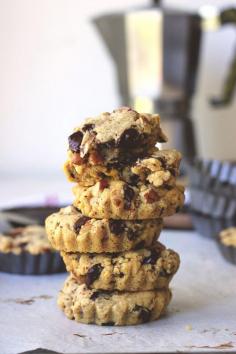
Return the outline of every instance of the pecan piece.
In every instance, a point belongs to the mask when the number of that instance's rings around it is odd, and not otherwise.
[[[155,202],[159,199],[158,195],[156,191],[152,189],[150,189],[144,196],[147,202],[147,203],[151,204]]]

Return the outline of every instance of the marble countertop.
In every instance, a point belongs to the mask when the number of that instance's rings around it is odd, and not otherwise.
[[[168,231],[164,230],[160,238],[163,243],[179,252],[182,260],[180,269],[170,285],[173,291],[173,299],[166,314],[161,320],[144,325],[125,327],[101,327],[93,325],[83,325],[67,319],[57,307],[56,298],[67,274],[44,276],[19,276],[0,273],[0,354],[13,354],[32,351],[38,349],[35,353],[45,353],[46,349],[61,353],[150,353],[181,352],[185,353],[200,352],[236,352],[236,267],[226,262],[221,256],[214,241],[202,237],[193,232]],[[43,351],[38,350],[43,347]]]

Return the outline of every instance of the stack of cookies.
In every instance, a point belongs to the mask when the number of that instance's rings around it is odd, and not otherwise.
[[[157,240],[161,231],[164,217],[174,214],[184,203],[184,189],[176,184],[181,154],[174,150],[159,150],[155,146],[158,141],[162,143],[167,140],[161,129],[159,115],[141,114],[129,108],[123,107],[110,113],[103,113],[95,118],[90,118],[69,137],[69,145],[68,160],[65,165],[65,171],[70,181],[76,182],[73,192],[75,197],[73,205],[62,209],[57,213],[51,215],[46,221],[46,227],[49,239],[54,247],[60,251],[70,275],[66,281],[57,302],[68,318],[85,323],[95,323],[101,325],[126,325],[137,324],[157,319],[165,310],[171,298],[169,287],[170,281],[178,269],[180,260],[178,254],[162,245]]]

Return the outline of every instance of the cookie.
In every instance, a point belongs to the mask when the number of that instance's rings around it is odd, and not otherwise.
[[[77,185],[72,189],[75,196],[73,204],[81,210],[83,214],[89,217],[98,218],[127,219],[147,219],[164,217],[174,214],[184,204],[184,188],[181,186],[171,186],[167,185],[157,188],[150,184],[137,186],[132,186],[122,181],[101,181],[90,187],[84,187]]]
[[[63,288],[58,297],[58,305],[69,319],[73,319],[79,322],[90,324],[94,324],[111,326],[116,325],[134,325],[151,321],[158,319],[165,311],[171,299],[171,293],[169,289],[163,289],[150,291],[130,292],[113,292],[97,291],[93,289],[88,289],[85,284],[80,285],[71,275],[66,281]]]
[[[44,227],[36,225],[26,226],[28,227],[15,228],[4,234],[0,234],[0,271],[9,273],[30,275],[49,274],[66,271],[60,254],[53,249],[47,237]]]
[[[31,225],[31,226],[15,228],[4,234],[0,234],[0,252],[5,253],[12,253],[17,255],[23,252],[27,252],[33,254],[31,255],[36,255],[44,252],[53,251],[53,249],[47,237],[44,227],[36,225]]]
[[[67,252],[96,253],[100,253],[105,252],[109,253],[126,251],[138,247],[149,247],[158,237],[162,228],[162,219],[153,219],[140,221],[138,220],[124,220],[102,219],[93,219],[83,216],[81,212],[72,206],[70,206],[60,210],[60,211],[51,215],[45,221],[48,237],[53,247],[58,250]]]
[[[94,165],[103,165],[112,164],[125,161],[142,156],[143,153],[148,151],[149,148],[153,148],[157,142],[164,142],[168,140],[160,128],[160,117],[156,114],[141,114],[128,107],[123,107],[115,110],[111,113],[106,112],[101,114],[95,118],[88,118],[82,126],[75,129],[75,132],[69,136],[69,150],[74,153],[73,161],[80,164],[87,163]]]
[[[229,228],[222,230],[219,235],[219,239],[217,243],[223,257],[229,262],[235,265],[236,263],[236,227],[229,227]]]
[[[68,253],[62,252],[63,259],[66,265],[67,271],[72,273],[79,281],[79,283],[85,283],[87,287],[99,290],[139,291],[150,290],[156,289],[167,288],[173,276],[177,272],[180,262],[179,255],[174,251],[167,249],[160,243],[156,243],[151,249],[143,249],[115,254],[88,254]]]
[[[148,156],[138,159],[132,163],[125,163],[127,164],[118,163],[109,166],[99,165],[94,165],[87,163],[80,164],[74,157],[74,153],[70,151],[68,155],[69,157],[67,162],[65,163],[64,168],[65,173],[69,181],[78,183],[82,186],[89,186],[93,185],[97,182],[106,179],[120,180],[132,185],[136,185],[150,183],[157,187],[159,187],[165,184],[170,185],[174,184],[178,175],[178,171],[181,158],[181,154],[175,150],[160,150],[156,149]]]
[[[225,245],[226,246],[231,246],[236,248],[236,227],[231,227],[226,229],[222,231],[221,231],[220,235],[220,239],[221,243]]]

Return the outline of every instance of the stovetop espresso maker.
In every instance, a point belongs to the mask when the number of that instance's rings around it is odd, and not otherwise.
[[[115,64],[117,76],[117,81],[122,105],[129,105],[140,111],[160,113],[163,127],[170,139],[171,144],[164,147],[174,147],[180,150],[186,158],[192,158],[197,155],[209,158],[223,158],[232,159],[233,151],[233,142],[224,135],[221,128],[227,121],[221,117],[223,111],[231,117],[233,113],[233,93],[236,80],[236,57],[232,51],[232,37],[230,43],[218,43],[220,53],[225,46],[230,46],[227,59],[221,71],[216,73],[220,80],[216,83],[208,73],[212,65],[208,58],[209,41],[215,42],[220,34],[222,40],[222,29],[226,24],[230,25],[231,31],[236,21],[236,9],[228,9],[220,11],[214,7],[204,6],[194,13],[186,10],[169,9],[162,6],[160,1],[154,1],[150,7],[134,9],[121,13],[115,13],[102,15],[93,19],[94,24],[101,35]],[[220,147],[216,138],[221,129],[221,141],[225,148]],[[209,89],[207,93],[202,86],[205,81]],[[209,120],[214,123],[209,126]],[[227,41],[230,37],[226,34]]]

